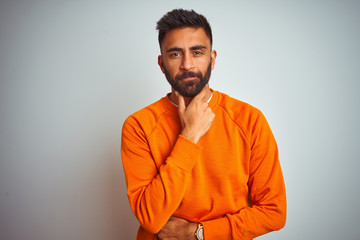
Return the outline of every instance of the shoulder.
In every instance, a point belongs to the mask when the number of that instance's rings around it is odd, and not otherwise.
[[[262,115],[261,111],[257,108],[245,102],[231,97],[226,94],[222,93],[218,93],[220,94],[219,101],[219,105],[233,120],[243,122],[250,121],[255,118],[262,116]]]
[[[145,132],[147,131],[151,131],[151,129],[155,126],[158,121],[158,120],[167,110],[164,106],[162,102],[163,99],[161,99],[157,101],[132,114],[126,119],[123,125],[123,131],[128,128],[138,128]]]
[[[218,105],[221,109],[235,124],[239,126],[249,140],[254,133],[256,129],[261,128],[267,124],[265,117],[261,111],[257,108],[245,102],[231,97],[223,93],[220,93],[219,101]]]

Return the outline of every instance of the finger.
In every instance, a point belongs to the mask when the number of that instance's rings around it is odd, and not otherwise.
[[[178,103],[179,105],[178,110],[181,114],[182,113],[184,112],[186,108],[185,105],[185,101],[183,96],[181,95],[176,91],[177,92],[175,92],[178,97]]]
[[[202,101],[202,104],[201,105],[202,109],[207,110],[205,109],[209,108],[209,106],[207,102],[208,101]]]

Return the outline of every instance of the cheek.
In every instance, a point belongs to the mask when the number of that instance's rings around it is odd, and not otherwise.
[[[200,66],[202,67],[198,70],[201,70],[202,73],[205,73],[209,67],[210,61],[206,60],[204,60],[200,63],[199,61],[199,66]],[[213,64],[211,61],[211,69],[213,65]]]
[[[174,62],[170,62],[172,63],[167,63],[165,66],[170,75],[173,77],[177,74],[178,74],[180,66],[178,66],[180,65]]]
[[[176,70],[180,68],[181,64],[181,60],[179,59],[177,60],[175,60],[167,61],[166,64],[167,67],[173,69],[171,70]]]

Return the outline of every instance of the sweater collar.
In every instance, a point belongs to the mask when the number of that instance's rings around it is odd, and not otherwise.
[[[174,104],[171,102],[169,97],[171,93],[168,93],[166,96],[161,99],[161,101],[165,108],[173,112],[177,112],[178,111],[178,107]],[[209,104],[210,108],[215,109],[213,108],[217,105],[219,97],[219,92],[216,91],[210,88],[213,93],[210,99]]]

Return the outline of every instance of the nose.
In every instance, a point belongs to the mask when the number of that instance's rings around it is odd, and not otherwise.
[[[194,68],[194,64],[193,59],[191,55],[187,53],[185,53],[183,57],[181,66],[181,70],[188,71]]]

